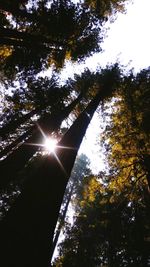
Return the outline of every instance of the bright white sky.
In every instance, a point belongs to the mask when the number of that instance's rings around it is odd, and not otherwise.
[[[110,29],[107,34],[108,36],[105,40],[102,46],[105,52],[101,55],[94,56],[94,64],[102,63],[104,65],[108,63],[115,62],[117,58],[123,65],[129,65],[128,69],[133,67],[137,71],[150,65],[150,55],[149,51],[150,45],[150,37],[149,33],[150,21],[150,0],[134,0],[132,4],[127,4],[127,10],[126,14],[118,14],[118,17],[116,21],[110,25]],[[91,63],[91,60],[86,61]]]
[[[121,63],[128,69],[134,68],[136,72],[146,67],[150,66],[150,36],[149,32],[150,22],[150,0],[134,0],[132,4],[127,5],[127,10],[126,14],[118,14],[118,17],[115,22],[110,25],[110,29],[107,33],[107,37],[102,45],[102,47],[105,51],[102,53],[96,55],[86,61],[87,65],[90,69],[95,70],[98,64],[103,67],[109,63],[115,63],[117,59]],[[92,170],[96,173],[104,168],[103,154],[99,147],[96,143],[98,136],[98,133],[100,137],[100,123],[97,119],[95,115],[85,137],[80,149],[80,153],[86,153],[89,158],[90,157]],[[70,66],[69,70],[80,73],[83,69],[83,65],[77,68],[74,64],[74,66]],[[67,70],[63,73],[67,75]]]
[[[85,66],[89,67],[91,70],[95,70],[98,65],[105,67],[109,63],[115,63],[117,60],[126,67],[128,64],[128,69],[134,68],[136,72],[140,69],[148,67],[150,64],[150,55],[149,51],[150,45],[150,37],[149,33],[150,21],[150,0],[133,0],[133,3],[127,4],[126,7],[126,14],[119,13],[115,22],[111,23],[107,23],[106,28],[108,27],[107,36],[101,46],[103,50],[103,53],[96,54],[92,57],[86,60],[86,64],[81,64],[80,66],[77,64],[67,64],[67,68],[63,70],[64,77],[68,77],[68,73],[81,73],[81,72]],[[69,72],[67,71],[69,66]]]

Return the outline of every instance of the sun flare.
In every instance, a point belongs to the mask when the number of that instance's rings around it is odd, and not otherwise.
[[[48,138],[46,138],[44,144],[45,149],[49,152],[50,152],[50,153],[55,151],[56,147],[57,141],[56,139]]]

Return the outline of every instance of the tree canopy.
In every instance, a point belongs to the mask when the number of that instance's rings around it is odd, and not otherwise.
[[[150,232],[149,209],[150,202],[149,195],[149,168],[150,164],[149,157],[149,115],[149,68],[135,75],[131,72],[128,76],[124,77],[114,96],[113,100],[111,100],[111,110],[109,102],[105,102],[103,106],[103,116],[106,127],[101,138],[101,142],[104,148],[106,158],[108,159],[108,164],[106,172],[100,172],[98,176],[91,175],[88,179],[83,179],[80,190],[80,198],[76,199],[75,213],[73,225],[66,225],[64,233],[64,239],[58,246],[59,254],[53,262],[53,266],[112,266],[149,266],[149,230]]]
[[[65,0],[61,1],[53,1],[49,6],[47,1],[39,2],[38,1],[29,9],[25,6],[24,15],[23,17],[22,10],[19,6],[15,13],[13,6],[9,5],[10,12],[12,15],[12,19],[7,19],[6,13],[3,12],[3,5],[1,11],[3,17],[5,14],[5,19],[0,31],[2,52],[1,52],[3,59],[1,66],[2,70],[9,75],[13,69],[18,72],[25,71],[25,73],[37,73],[48,67],[53,63],[58,67],[62,67],[65,59],[79,60],[92,53],[100,50],[99,43],[102,37],[100,37],[101,27],[101,19],[97,19],[95,15],[86,7],[81,6],[81,4],[75,4],[69,0]],[[5,20],[9,22],[7,27]]]
[[[149,139],[150,69],[143,70],[135,75],[131,72],[125,75],[117,63],[104,69],[100,68],[93,72],[87,69],[80,75],[75,75],[73,79],[69,79],[62,84],[59,79],[59,69],[64,67],[66,60],[79,62],[94,53],[101,51],[101,43],[104,36],[103,26],[105,22],[119,10],[123,10],[125,1],[121,0],[83,1],[60,0],[48,1],[12,1],[8,0],[0,2],[0,57],[1,61],[0,70],[0,77],[2,102],[0,124],[1,147],[0,158],[0,189],[1,195],[0,204],[2,219],[0,223],[1,249],[1,260],[3,267],[13,266],[18,267],[48,267],[56,243],[54,239],[55,228],[59,217],[59,223],[56,229],[60,231],[71,198],[75,212],[75,218],[72,226],[66,226],[65,240],[60,244],[59,255],[53,265],[68,267],[74,266],[145,267],[149,264],[148,252],[150,168]],[[83,155],[75,162],[80,146],[93,116],[98,107],[101,107],[101,115],[103,115],[105,128],[100,140],[106,159],[107,169],[96,176],[90,171],[88,159]],[[45,148],[44,141],[50,138],[55,138],[56,146],[55,150],[50,152]],[[47,69],[52,72],[47,75],[43,72]],[[63,206],[60,210],[63,199]]]
[[[114,187],[113,182],[115,185],[116,190],[121,190],[126,186],[130,188],[134,187],[138,187],[144,183],[150,185],[149,174],[149,154],[150,150],[149,137],[149,106],[150,102],[149,87],[149,68],[145,70],[143,70],[134,77],[132,73],[127,77],[125,77],[124,82],[117,94],[114,104],[113,112],[111,116],[111,120],[105,131],[103,140],[108,140],[108,141],[105,147],[109,162],[110,174],[110,184]]]
[[[118,266],[148,266],[149,262],[149,207],[144,199],[148,197],[148,192],[145,191],[142,197],[131,201],[127,198],[122,201],[118,200],[113,202],[111,200],[112,192],[108,190],[108,188],[98,181],[98,177],[90,176],[88,179],[84,180],[82,191],[82,195],[78,204],[78,214],[74,216],[74,221],[73,225],[67,225],[65,231],[65,238],[59,245],[59,255],[54,261],[52,266],[58,267],[63,266],[63,267],[84,266]]]

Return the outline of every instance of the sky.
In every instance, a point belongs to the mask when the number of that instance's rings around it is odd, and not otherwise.
[[[85,66],[89,67],[91,70],[95,70],[98,65],[105,67],[109,63],[114,63],[118,60],[122,64],[128,69],[135,68],[135,71],[149,66],[150,58],[149,47],[150,49],[150,37],[149,33],[150,19],[150,0],[134,0],[126,5],[126,14],[118,13],[117,18],[114,23],[106,23],[106,28],[110,28],[107,31],[107,36],[101,46],[103,50],[103,53],[96,54],[92,57],[88,58],[85,63],[80,65],[68,63],[66,69],[64,69],[62,74],[66,77],[68,76],[68,73],[81,73],[81,72]]]
[[[133,68],[137,71],[148,66],[150,61],[150,55],[149,51],[150,43],[149,29],[150,23],[150,0],[134,0],[133,3],[128,4],[126,8],[127,9],[126,14],[118,14],[118,17],[116,21],[110,25],[110,29],[108,32],[107,37],[102,45],[104,52],[103,54],[95,55],[93,59],[87,61],[88,64],[93,62],[93,67],[100,62],[104,65],[109,62],[115,62],[117,58],[124,66],[130,65],[126,68]]]
[[[77,66],[76,64],[69,66],[69,71],[75,72],[80,74],[85,66],[89,67],[90,69],[94,71],[98,65],[105,67],[109,63],[114,63],[118,61],[128,70],[132,68],[137,72],[141,69],[146,68],[150,65],[150,37],[149,33],[150,21],[150,0],[134,0],[132,4],[128,4],[126,8],[126,14],[118,14],[116,21],[106,26],[110,28],[107,33],[107,36],[102,45],[104,52],[93,56],[86,61],[86,65]],[[102,121],[98,118],[96,113],[87,131],[86,135],[82,144],[81,145],[79,153],[84,153],[88,156],[91,161],[91,166],[92,170],[95,174],[104,169],[105,167],[105,160],[103,156],[103,152],[98,144],[97,146],[97,141],[100,137],[101,130],[100,128]],[[64,76],[69,74],[67,68],[64,72]]]

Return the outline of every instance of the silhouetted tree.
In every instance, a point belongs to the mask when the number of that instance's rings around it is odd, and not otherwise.
[[[24,266],[48,266],[49,257],[52,246],[54,231],[58,217],[60,208],[67,183],[79,148],[88,126],[99,103],[112,94],[116,85],[119,81],[119,74],[118,69],[115,65],[111,72],[110,68],[106,73],[108,77],[112,78],[110,87],[106,87],[109,83],[102,74],[102,79],[103,83],[101,85],[100,90],[87,107],[75,121],[58,144],[58,148],[54,155],[46,157],[44,162],[42,165],[34,175],[25,181],[22,191],[20,195],[3,220],[1,224],[3,249],[3,266],[8,266],[10,262],[15,264],[16,267],[21,265]],[[8,253],[8,249],[10,251],[10,255],[9,259],[5,257]],[[9,248],[7,245],[7,241],[9,238]],[[112,71],[116,74],[113,78]],[[21,262],[23,258],[25,262]]]
[[[19,20],[19,14],[24,13],[19,9],[17,9],[18,15],[16,23],[17,23],[17,29],[15,29],[12,22],[11,27],[1,27],[0,32],[0,40],[1,46],[7,46],[10,50],[2,65],[2,69],[9,73],[14,69],[17,71],[25,71],[26,73],[37,73],[54,63],[58,68],[63,66],[64,60],[66,59],[78,60],[90,55],[91,53],[100,51],[99,42],[100,41],[101,21],[95,17],[90,10],[80,4],[75,4],[68,0],[64,0],[62,1],[53,1],[48,8],[47,1],[42,2],[44,3],[37,2],[35,6],[33,5],[32,9],[27,18],[27,13],[26,11],[25,21]],[[12,11],[13,13],[13,6]]]
[[[23,135],[23,140],[25,140],[25,143],[24,143],[11,152],[5,159],[0,162],[0,168],[2,175],[0,179],[0,188],[1,188],[5,187],[8,183],[9,182],[14,180],[17,178],[17,174],[25,165],[28,161],[36,152],[39,148],[41,144],[41,143],[44,138],[42,133],[44,132],[45,136],[49,136],[52,132],[57,131],[58,131],[60,127],[63,120],[68,117],[71,112],[75,107],[81,99],[83,95],[82,96],[82,92],[72,103],[62,110],[61,110],[56,113],[46,115],[37,122],[37,125],[34,126],[28,131],[24,134]],[[16,164],[17,161],[20,164]],[[42,129],[42,131],[39,130]]]
[[[76,199],[77,195],[81,189],[78,188],[83,187],[83,179],[86,179],[87,176],[91,174],[91,171],[89,167],[90,163],[90,162],[87,156],[83,154],[80,154],[76,159],[74,166],[72,170],[70,180],[69,178],[68,184],[66,188],[63,200],[60,211],[54,238],[53,242],[52,255],[53,256],[54,251],[56,247],[59,237],[63,227],[65,227],[66,213],[67,215],[69,204],[71,204],[71,200]]]

